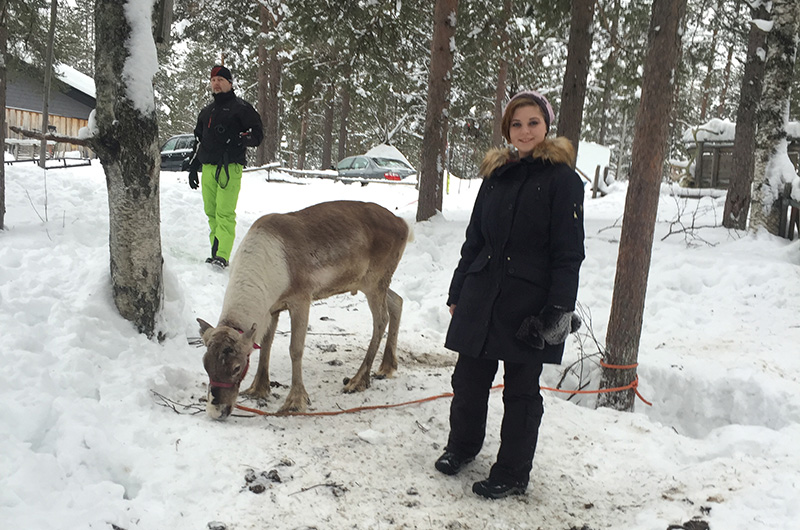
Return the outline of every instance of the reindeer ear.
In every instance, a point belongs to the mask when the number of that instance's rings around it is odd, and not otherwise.
[[[196,319],[200,326],[200,332],[201,336],[204,335],[207,330],[212,329],[213,331],[213,326],[210,325],[210,324],[203,320],[199,318]]]
[[[254,323],[250,329],[251,330],[249,330],[243,334],[242,339],[249,343],[250,343],[254,342],[254,338],[256,330],[256,324]]]

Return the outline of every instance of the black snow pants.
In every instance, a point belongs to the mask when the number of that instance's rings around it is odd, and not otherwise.
[[[491,469],[489,479],[527,486],[537,443],[539,427],[544,410],[539,381],[542,370],[542,363],[513,363],[504,361],[504,383],[503,394],[504,412],[500,434],[501,442],[496,461]],[[453,396],[450,413],[450,432],[446,450],[465,456],[476,456],[484,443],[489,394],[498,366],[498,360],[475,358],[459,354],[452,378]]]

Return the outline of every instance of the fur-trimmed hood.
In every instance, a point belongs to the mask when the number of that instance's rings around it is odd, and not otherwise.
[[[576,154],[575,149],[570,140],[565,137],[557,137],[555,138],[546,138],[540,144],[535,147],[531,157],[535,159],[539,158],[552,164],[563,163],[574,169],[576,160]],[[484,178],[489,178],[496,169],[510,162],[518,160],[516,152],[508,148],[492,148],[486,154],[479,168],[479,175]]]

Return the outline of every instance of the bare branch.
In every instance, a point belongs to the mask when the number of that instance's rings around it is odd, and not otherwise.
[[[24,136],[40,140],[44,139],[46,140],[74,144],[94,148],[94,143],[91,138],[84,139],[75,137],[65,136],[49,133],[44,135],[40,132],[23,129],[17,126],[10,126],[11,130]]]

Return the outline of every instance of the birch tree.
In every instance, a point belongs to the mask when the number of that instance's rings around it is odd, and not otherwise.
[[[114,302],[122,316],[133,323],[140,332],[152,337],[156,331],[156,317],[162,303],[163,279],[160,228],[158,131],[152,82],[157,67],[156,50],[151,31],[152,1],[97,0],[95,7],[96,45],[96,130],[92,144],[105,171],[109,200],[109,235],[111,280]]]
[[[631,175],[626,198],[616,274],[606,341],[605,364],[621,368],[604,367],[599,389],[623,388],[635,380],[645,301],[662,172],[666,153],[670,115],[673,105],[675,71],[681,42],[679,32],[680,23],[683,18],[686,0],[654,0],[648,37],[649,47],[645,61],[641,101],[636,120],[633,144]],[[599,394],[597,405],[624,411],[633,411],[634,388],[626,390]]]
[[[772,26],[768,36],[769,44],[765,66],[764,83],[757,123],[755,162],[751,220],[751,228],[755,230],[762,228],[773,234],[778,234],[780,217],[779,196],[785,182],[789,182],[796,175],[787,153],[787,136],[786,127],[788,120],[792,81],[796,58],[800,25],[800,3],[796,0],[774,0],[772,6]]]
[[[453,61],[453,37],[455,33],[458,0],[436,0],[434,11],[434,24],[432,41],[427,103],[421,161],[419,198],[416,220],[421,221],[429,219],[442,209],[443,199],[443,179],[446,162],[447,134],[448,125],[447,112],[449,102]]]

